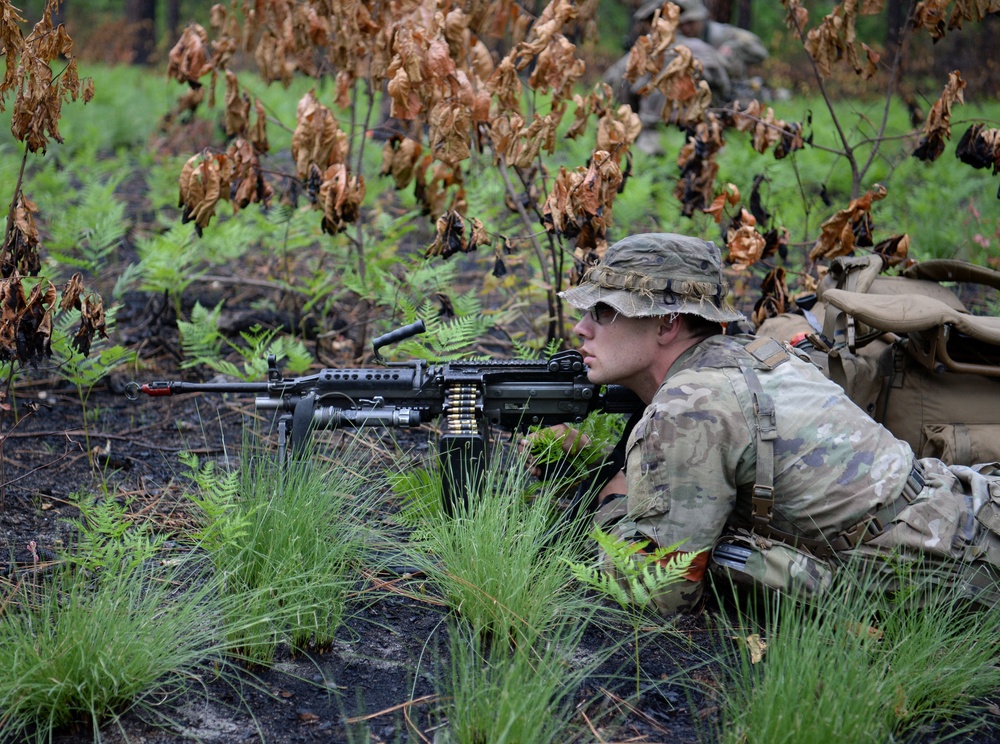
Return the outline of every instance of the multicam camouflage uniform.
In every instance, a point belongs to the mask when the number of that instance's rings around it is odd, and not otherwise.
[[[633,85],[625,77],[629,55],[625,54],[603,74],[603,81],[610,85],[616,99],[621,103],[628,103],[638,114],[644,126],[651,127],[663,122],[662,113],[666,100],[665,95],[655,88],[644,97],[640,97],[639,92],[650,81],[650,74],[643,75]],[[714,105],[721,106],[730,103],[732,91],[730,79],[720,54],[707,43],[699,39],[678,36],[675,44],[688,46],[694,58],[702,63],[702,78],[707,82],[712,93]],[[675,55],[670,53],[664,63],[668,65]]]
[[[660,548],[680,543],[683,551],[710,551],[724,535],[742,535],[757,548],[744,570],[766,585],[816,591],[828,582],[830,569],[854,553],[870,557],[894,552],[905,560],[959,561],[969,594],[997,591],[995,568],[1000,564],[1000,479],[971,468],[949,467],[936,459],[915,460],[911,449],[866,414],[816,368],[774,340],[714,335],[688,349],[674,364],[628,439],[626,464],[627,496],[602,506],[597,519],[624,540],[649,540]],[[714,244],[679,235],[636,235],[617,242],[578,287],[563,294],[571,304],[583,310],[603,301],[630,318],[688,312],[721,323],[742,317],[724,299],[728,289],[721,275],[719,250]],[[683,582],[655,599],[663,613],[692,608],[702,596],[705,560]],[[773,502],[755,488],[773,486]]]
[[[770,55],[759,36],[750,31],[730,24],[711,21],[709,12],[701,0],[674,0],[681,10],[678,22],[683,23],[690,21],[703,23],[700,39],[718,51],[730,79],[735,83],[746,79],[749,66],[761,63]]]
[[[759,37],[750,31],[728,24],[707,20],[702,39],[719,52],[730,78],[735,81],[745,80],[748,76],[748,67],[764,61],[770,55]]]

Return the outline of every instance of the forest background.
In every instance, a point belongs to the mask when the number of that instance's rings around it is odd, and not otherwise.
[[[521,37],[501,26],[489,63],[520,47],[523,67],[492,91],[504,112],[492,120],[494,143],[448,137],[440,120],[409,129],[404,114],[415,99],[357,78],[343,82],[311,51],[284,68],[267,56],[210,46],[233,17],[197,2],[67,2],[58,11],[74,44],[43,61],[68,85],[59,96],[58,136],[16,115],[12,92],[3,116],[22,135],[0,146],[0,168],[11,199],[6,248],[14,247],[25,290],[17,316],[22,332],[4,349],[0,507],[8,548],[2,649],[14,649],[8,669],[39,650],[31,622],[55,626],[76,597],[87,608],[96,589],[113,605],[101,617],[109,636],[99,643],[81,633],[74,670],[87,678],[73,685],[44,662],[0,685],[3,722],[42,732],[90,717],[95,729],[144,700],[153,718],[164,675],[180,688],[236,661],[264,667],[309,647],[321,665],[345,660],[344,643],[324,657],[341,616],[296,626],[302,619],[370,596],[372,565],[352,536],[315,530],[317,513],[336,513],[343,525],[382,523],[340,501],[317,509],[308,488],[294,525],[289,498],[276,518],[266,475],[228,469],[247,417],[245,401],[200,410],[195,402],[124,408],[123,381],[163,378],[264,380],[266,353],[277,355],[288,373],[371,362],[370,338],[419,317],[430,331],[391,350],[392,357],[537,356],[574,341],[557,295],[607,243],[632,231],[662,230],[701,235],[722,245],[735,299],[748,315],[778,313],[795,293],[807,291],[828,258],[854,250],[883,252],[889,263],[951,256],[998,268],[1000,254],[996,134],[1000,116],[995,12],[951,27],[942,8],[904,40],[888,31],[912,11],[891,3],[870,17],[825,2],[808,6],[809,29],[831,17],[829,45],[813,48],[831,67],[818,76],[784,7],[777,3],[712,4],[717,18],[747,24],[765,40],[772,56],[755,71],[764,83],[760,108],[745,101],[699,129],[696,88],[677,82],[685,103],[659,132],[663,155],[632,151],[633,121],[593,86],[622,53],[634,6],[602,0],[571,33],[582,68],[566,58],[530,83],[545,45],[567,49],[557,37],[526,29],[545,18],[544,4],[517,7]],[[674,669],[648,667],[649,659],[691,660],[672,645],[650,652],[674,628],[622,612],[590,638],[596,650],[612,635],[626,660],[634,637],[635,666],[615,678],[614,694],[533,723],[525,710],[588,686],[563,677],[583,626],[552,627],[553,611],[582,618],[578,590],[554,551],[537,551],[548,524],[520,532],[483,519],[480,533],[454,536],[450,522],[434,522],[412,557],[432,578],[392,608],[433,637],[441,604],[471,610],[486,596],[483,625],[450,627],[452,653],[443,652],[434,710],[402,682],[377,699],[390,711],[421,709],[403,724],[415,740],[464,711],[480,715],[463,741],[493,741],[498,684],[521,690],[510,715],[562,742],[567,727],[586,741],[591,722],[610,739],[623,723],[650,734],[649,712],[665,710],[679,741],[704,732],[680,720],[681,690],[692,690],[692,708],[739,741],[746,730],[767,731],[740,691],[766,716],[803,691],[759,683],[760,636],[742,628],[746,666],[732,681],[694,670],[679,687]],[[975,628],[945,613],[910,614],[893,628],[896,656],[861,645],[854,667],[820,627],[800,654],[806,671],[773,675],[835,696],[816,711],[842,711],[863,730],[937,736],[940,718],[996,710],[980,698],[999,688],[990,653],[977,646]],[[197,538],[199,567],[167,559],[158,566],[202,572],[206,554],[226,576],[281,568],[217,609],[223,638],[189,610],[222,591],[207,579],[168,624],[162,609],[185,604],[152,589],[144,570],[174,537]],[[187,639],[162,635],[163,658],[177,667],[146,669],[112,698],[65,704],[63,695],[111,689],[87,649],[143,655],[112,644],[158,625]],[[455,551],[441,573],[438,558],[465,538],[475,554],[503,533],[528,541],[508,546],[542,597],[504,598],[468,591],[483,563],[507,567],[510,555],[477,564]],[[248,554],[223,554],[261,526],[260,517],[291,524],[290,544],[312,539],[308,574],[300,551],[247,568]],[[276,742],[297,726],[313,734],[330,720],[365,728],[366,719],[335,718],[352,704],[338,697],[319,716],[307,707],[258,722]],[[193,447],[206,463],[158,449],[225,427],[226,443]],[[836,684],[807,679],[818,652],[829,648],[845,678]],[[305,148],[307,120],[321,121],[335,147]],[[371,489],[338,463],[344,489],[324,489],[324,499]],[[477,634],[503,638],[510,629],[528,634],[514,649],[480,646]],[[38,600],[51,572],[69,582],[50,605]],[[853,738],[820,722],[801,741]],[[372,451],[340,450],[336,462],[382,461]],[[461,690],[486,690],[482,708],[452,701]],[[24,3],[24,34],[42,17],[42,3]],[[948,678],[935,661],[947,654],[966,678]],[[432,108],[441,92],[430,85],[418,104]],[[594,198],[573,200],[581,184],[594,184]],[[878,682],[878,688],[843,692],[857,681]],[[66,621],[71,628],[90,628],[83,613]],[[975,310],[1000,315],[989,296]],[[537,694],[518,676],[550,685]],[[414,642],[407,624],[390,635]],[[558,108],[566,117],[550,127],[545,120]],[[416,53],[405,71],[425,72]],[[226,181],[219,174],[236,162],[238,175]],[[249,545],[263,555],[274,540]],[[706,627],[683,631],[704,641]],[[132,614],[115,611],[151,599]],[[844,621],[870,610],[849,607]]]

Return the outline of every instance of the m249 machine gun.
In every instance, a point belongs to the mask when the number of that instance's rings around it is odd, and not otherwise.
[[[494,426],[513,432],[526,432],[530,427],[579,422],[595,411],[630,414],[642,408],[639,398],[624,387],[591,384],[580,352],[562,351],[543,361],[503,360],[432,362],[421,360],[392,363],[373,368],[328,368],[307,376],[283,379],[273,356],[269,358],[268,381],[259,383],[195,383],[179,381],[133,382],[126,386],[126,396],[135,401],[142,392],[152,397],[184,393],[215,393],[256,394],[256,409],[276,411],[279,460],[303,455],[312,430],[371,426],[413,428],[438,419],[440,464],[445,478],[445,507],[450,508],[454,494],[463,497],[482,472],[486,456],[487,430]],[[379,351],[385,345],[407,339],[426,330],[422,320],[373,339],[376,362],[383,363]]]

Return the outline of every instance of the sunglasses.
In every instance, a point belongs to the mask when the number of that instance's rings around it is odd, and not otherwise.
[[[598,325],[604,325],[613,322],[619,312],[614,308],[607,304],[602,302],[598,302],[587,311],[588,315]]]

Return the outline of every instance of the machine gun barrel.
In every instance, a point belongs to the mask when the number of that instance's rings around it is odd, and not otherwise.
[[[267,392],[270,383],[196,383],[180,381],[156,381],[144,384],[133,382],[126,383],[125,394],[129,400],[138,400],[140,393],[153,397],[168,396],[183,393],[247,393],[245,394]]]

